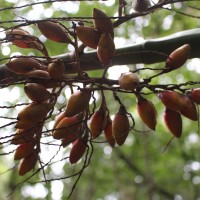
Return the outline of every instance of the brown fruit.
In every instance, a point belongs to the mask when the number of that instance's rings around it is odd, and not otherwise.
[[[49,73],[50,76],[54,79],[62,79],[65,71],[65,67],[62,61],[60,60],[55,60],[55,61],[51,63],[48,65],[48,69],[47,69]]]
[[[127,90],[134,90],[139,84],[139,80],[138,76],[134,73],[130,72],[125,72],[124,74],[123,72],[119,78],[119,84],[122,89]]]
[[[32,142],[27,143],[21,144],[20,147],[19,145],[15,152],[14,156],[14,160],[19,160],[23,158],[28,156],[33,153],[35,144]]]
[[[115,53],[115,45],[113,40],[109,33],[103,33],[101,36],[101,37],[98,44],[97,53],[99,59],[102,64],[107,65],[109,64]]]
[[[80,138],[76,140],[73,144],[71,151],[70,150],[69,160],[71,164],[75,164],[83,155],[85,152],[87,148],[87,144],[86,140],[82,139],[84,138]]]
[[[24,75],[36,69],[42,68],[42,66],[36,59],[25,57],[18,57],[20,58],[16,58],[9,61],[6,65],[9,69],[10,70],[15,73],[18,74]]]
[[[55,117],[55,122],[53,128],[54,129],[55,129],[61,120],[66,117],[64,110],[63,112],[59,113],[58,116]]]
[[[189,44],[186,44],[174,50],[169,56],[169,58],[167,58],[166,62],[166,66],[164,66],[170,70],[173,70],[179,68],[186,62],[189,57],[191,50],[191,48]]]
[[[11,42],[15,45],[21,48],[29,48],[28,42],[29,44],[30,40],[30,34],[26,31],[22,29],[14,29],[12,30],[7,32],[6,35],[7,40]]]
[[[26,31],[22,29],[14,29],[12,30],[7,32],[6,34],[6,38],[15,45],[21,48],[31,48],[35,49],[42,50],[44,47],[42,43],[39,39],[34,36],[32,36]]]
[[[104,134],[107,140],[110,145],[110,146],[114,147],[115,145],[115,138],[113,137],[112,128],[112,119],[111,121],[110,117],[108,117],[107,122],[104,129]]]
[[[37,162],[37,156],[38,156],[36,152],[35,152],[30,155],[22,159],[19,164],[18,168],[18,172],[20,176],[23,176],[24,175],[33,169],[34,169],[35,166]]]
[[[113,39],[114,35],[114,30],[113,25],[111,20],[105,13],[98,9],[94,8],[93,11],[93,15],[95,27],[98,31],[101,34],[105,33],[109,33]]]
[[[22,144],[33,141],[34,139],[35,129],[27,130],[21,129],[17,129],[14,135],[11,140],[11,144],[16,144],[14,145]]]
[[[91,92],[89,91],[76,91],[76,92],[72,94],[68,101],[68,103],[66,107],[65,113],[67,117],[71,117],[75,115],[85,111],[88,106],[91,95]]]
[[[192,91],[188,93],[188,95],[195,103],[200,104],[200,88],[195,88],[197,89],[192,89]]]
[[[149,101],[141,96],[138,96],[137,109],[139,115],[142,120],[150,129],[155,130],[157,122],[157,113],[155,108],[152,102]]]
[[[98,111],[95,111],[90,120],[89,127],[92,138],[94,138],[98,137],[101,133],[105,125],[105,113],[100,110],[96,110]]]
[[[180,138],[182,133],[182,123],[181,114],[178,112],[171,110],[167,108],[166,109],[164,115],[164,121],[166,125],[169,130],[175,137]]]
[[[27,129],[32,127],[36,125],[40,122],[41,122],[46,118],[47,114],[50,110],[51,109],[51,105],[43,103],[31,103],[31,104],[27,106],[19,112],[18,117],[17,116],[18,121],[15,127],[21,129]]]
[[[158,96],[164,105],[168,108],[175,111],[180,111],[184,109],[185,105],[184,95],[174,91],[163,91],[158,94]]]
[[[32,77],[44,79],[50,79],[51,78],[48,72],[43,70],[33,70],[35,71],[31,71],[26,74],[28,77]]]
[[[95,138],[99,136],[104,128],[106,123],[107,106],[106,105],[105,98],[103,95],[102,99],[101,104],[97,110],[95,111],[91,117],[89,124],[89,127],[92,138]]]
[[[82,135],[78,136],[74,136],[79,134],[75,133],[73,134],[68,134],[65,136],[66,137],[60,140],[62,141],[61,144],[63,148],[67,146],[72,143],[80,137]]]
[[[51,95],[49,91],[43,86],[41,84],[35,83],[28,83],[24,86],[24,90],[29,99],[33,101],[34,102],[43,102],[49,99]]]
[[[32,71],[26,74],[27,76],[31,78],[32,81],[40,84],[47,88],[54,88],[59,86],[59,82],[55,81],[57,80],[52,80],[52,79],[48,72],[43,70],[35,70],[33,71]]]
[[[195,121],[198,119],[197,110],[195,105],[193,101],[186,95],[181,94],[173,91],[164,91],[158,95],[160,98],[163,104],[168,108],[174,111],[180,112],[181,114],[190,119]]]
[[[71,43],[72,45],[72,42],[68,34],[66,29],[59,23],[52,21],[41,21],[37,23],[39,29],[44,36],[53,41],[61,43]]]
[[[124,143],[128,135],[129,131],[129,126],[130,128],[128,117],[127,117],[125,108],[122,106],[121,106],[118,112],[115,114],[112,125],[112,132],[113,136],[115,139],[116,143],[120,146]]]
[[[70,117],[65,117],[60,121],[56,127],[56,130],[53,131],[53,138],[56,139],[61,139],[67,137],[67,135],[73,135],[75,139],[80,136],[79,132],[80,133],[81,122],[78,116],[74,116]]]
[[[180,110],[180,113],[186,117],[194,121],[197,121],[198,119],[197,109],[193,101],[186,95],[184,95],[183,98],[185,102],[185,103],[184,107]]]
[[[76,32],[77,36],[82,43],[87,46],[91,48],[95,49],[97,48],[100,37],[98,32],[93,28],[84,26],[77,26],[76,28]]]

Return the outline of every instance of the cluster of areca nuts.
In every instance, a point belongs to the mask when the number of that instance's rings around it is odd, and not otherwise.
[[[40,140],[42,136],[42,131],[44,123],[55,106],[57,96],[54,91],[61,86],[62,81],[65,79],[65,66],[61,60],[50,58],[44,44],[36,37],[31,35],[22,29],[13,29],[7,33],[6,39],[21,48],[33,48],[38,50],[44,55],[47,60],[45,63],[41,60],[31,57],[23,56],[10,60],[7,64],[8,69],[20,76],[25,76],[28,80],[24,87],[24,91],[27,96],[32,102],[18,113],[16,128],[16,132],[13,137],[11,143],[18,146],[15,152],[14,159],[21,160],[18,169],[20,175],[24,175],[34,168],[39,157],[40,149]],[[129,116],[124,105],[121,102],[118,112],[111,118],[106,102],[103,90],[101,92],[102,96],[100,105],[91,116],[89,113],[89,103],[93,89],[92,87],[85,87],[73,93],[72,93],[64,110],[56,117],[52,133],[53,138],[61,141],[61,145],[65,147],[72,143],[69,159],[71,164],[77,163],[79,159],[83,156],[88,146],[88,142],[100,136],[103,131],[106,141],[113,147],[116,145],[123,145],[131,129]],[[108,16],[98,9],[93,9],[94,27],[78,26],[75,27],[75,34],[84,45],[91,48],[96,49],[99,60],[105,67],[109,65],[111,60],[115,53],[114,36],[114,31],[112,22]],[[169,130],[175,137],[179,138],[182,133],[182,122],[181,115],[185,116],[193,121],[198,119],[196,104],[200,104],[200,89],[194,89],[184,94],[172,90],[160,91],[153,91],[159,98],[166,108],[164,118],[166,125]],[[142,83],[136,73],[131,72],[121,73],[118,82],[121,90],[133,92],[137,99],[137,111],[142,121],[152,130],[156,130],[157,118],[157,113],[153,103],[141,95]],[[37,25],[42,34],[52,41],[75,45],[69,35],[70,31],[61,24],[54,21],[39,21]],[[163,71],[168,72],[179,68],[185,63],[189,56],[190,52],[190,45],[186,44],[172,51],[167,60]]]

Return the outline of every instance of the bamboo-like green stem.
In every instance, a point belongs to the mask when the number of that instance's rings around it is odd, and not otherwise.
[[[200,45],[200,28],[197,29],[195,29],[179,32],[169,36],[156,39],[150,39],[138,44],[134,44],[130,46],[126,46],[122,48],[118,48],[112,61],[112,65],[120,65],[137,64],[139,63],[150,64],[162,62],[166,61],[166,56],[170,54],[174,50],[184,44],[191,44],[191,53],[190,58],[200,58],[200,51],[199,53]],[[80,55],[80,60],[81,70],[86,71],[100,69],[104,68],[98,60],[97,56],[96,51],[88,52]],[[70,60],[70,54],[64,54],[57,56],[62,60],[68,64]],[[66,73],[73,73],[73,65],[67,64],[66,69]]]
[[[165,37],[154,39],[147,40],[143,42],[138,44],[134,44],[130,46],[126,46],[122,48],[118,48],[112,61],[112,65],[126,65],[142,63],[146,64],[150,64],[162,62],[166,61],[166,56],[170,54],[174,50],[184,44],[191,44],[191,51],[190,58],[200,58],[200,28],[196,29],[188,30],[184,31]],[[84,53],[80,54],[80,66],[82,71],[88,71],[100,69],[104,69],[104,68],[98,59],[96,51]],[[62,60],[65,64],[65,70],[67,74],[71,74],[75,73],[77,69],[75,64],[73,61],[74,57],[70,54],[63,54],[55,57]],[[0,65],[0,81],[6,78],[15,75],[9,71],[6,67],[6,65]]]

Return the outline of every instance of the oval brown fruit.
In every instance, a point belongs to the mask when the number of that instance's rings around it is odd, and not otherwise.
[[[76,28],[76,32],[77,36],[82,43],[87,46],[91,48],[96,49],[98,45],[100,37],[99,33],[94,28],[83,26],[77,26]]]
[[[112,132],[113,136],[115,139],[116,143],[120,146],[124,143],[128,135],[130,126],[129,123],[128,117],[127,117],[125,109],[123,106],[121,106],[118,112],[115,114],[112,125]]]
[[[114,31],[113,24],[111,20],[105,13],[98,9],[94,8],[93,11],[94,24],[96,29],[97,29],[100,34],[107,33],[109,33],[113,39],[114,35]]]
[[[84,138],[80,138],[76,140],[73,144],[72,148],[70,152],[69,159],[70,163],[73,164],[77,163],[79,159],[83,156],[87,148],[87,144],[86,140],[82,139]]]
[[[66,29],[60,23],[53,21],[41,21],[37,23],[39,29],[44,36],[53,41],[61,43],[71,43],[72,45],[72,42],[68,34]]]
[[[75,115],[85,111],[89,104],[90,99],[91,95],[91,92],[89,91],[77,91],[71,95],[68,101],[68,103],[66,107],[65,113],[67,117],[71,117]]]
[[[108,65],[115,54],[115,45],[113,40],[109,33],[106,33],[102,34],[98,44],[97,53],[99,59],[102,64],[107,65]]]
[[[178,112],[171,110],[167,108],[166,109],[164,115],[164,121],[166,125],[169,130],[175,137],[180,138],[182,134],[182,121],[181,114]]]
[[[169,58],[167,58],[166,62],[166,66],[164,66],[170,70],[173,70],[179,68],[183,65],[184,65],[187,60],[189,57],[191,50],[191,48],[189,44],[186,44],[174,50],[169,56]]]
[[[148,100],[141,96],[138,96],[137,109],[139,115],[142,120],[150,129],[155,130],[157,122],[157,113],[155,107],[152,102],[148,101]]]

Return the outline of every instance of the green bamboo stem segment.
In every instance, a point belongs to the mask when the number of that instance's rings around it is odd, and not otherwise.
[[[116,49],[115,55],[112,61],[112,65],[123,65],[144,63],[145,64],[150,64],[162,62],[166,60],[166,56],[163,55],[169,55],[172,51],[181,46],[185,44],[191,44],[191,51],[190,58],[200,58],[200,28],[188,30],[176,33],[169,36],[155,39],[145,40],[144,42],[121,48]],[[88,52],[80,55],[80,66],[83,71],[88,71],[100,69],[103,69],[103,65],[99,62],[96,51]],[[75,73],[77,69],[73,63],[74,57],[70,54],[63,54],[55,57],[64,61],[65,67],[65,72],[69,74]],[[13,75],[14,74],[9,72],[5,65],[0,65],[0,81],[5,78]]]
[[[126,46],[122,48],[117,49],[112,61],[112,65],[120,65],[137,64],[141,63],[148,64],[152,64],[166,61],[166,56],[164,55],[169,55],[172,51],[181,46],[185,44],[191,44],[191,53],[190,58],[200,58],[200,51],[199,53],[200,45],[200,28],[196,29],[188,30],[176,33],[169,36],[155,39],[146,40],[143,42],[138,44],[134,44],[130,46]],[[80,61],[81,69],[85,71],[100,69],[103,69],[103,67],[98,60],[97,56],[96,51],[91,51],[93,52],[88,52],[80,55]],[[70,59],[70,55],[64,54],[59,56],[60,59],[68,63]],[[66,69],[66,73],[73,73],[73,66],[69,65]]]

